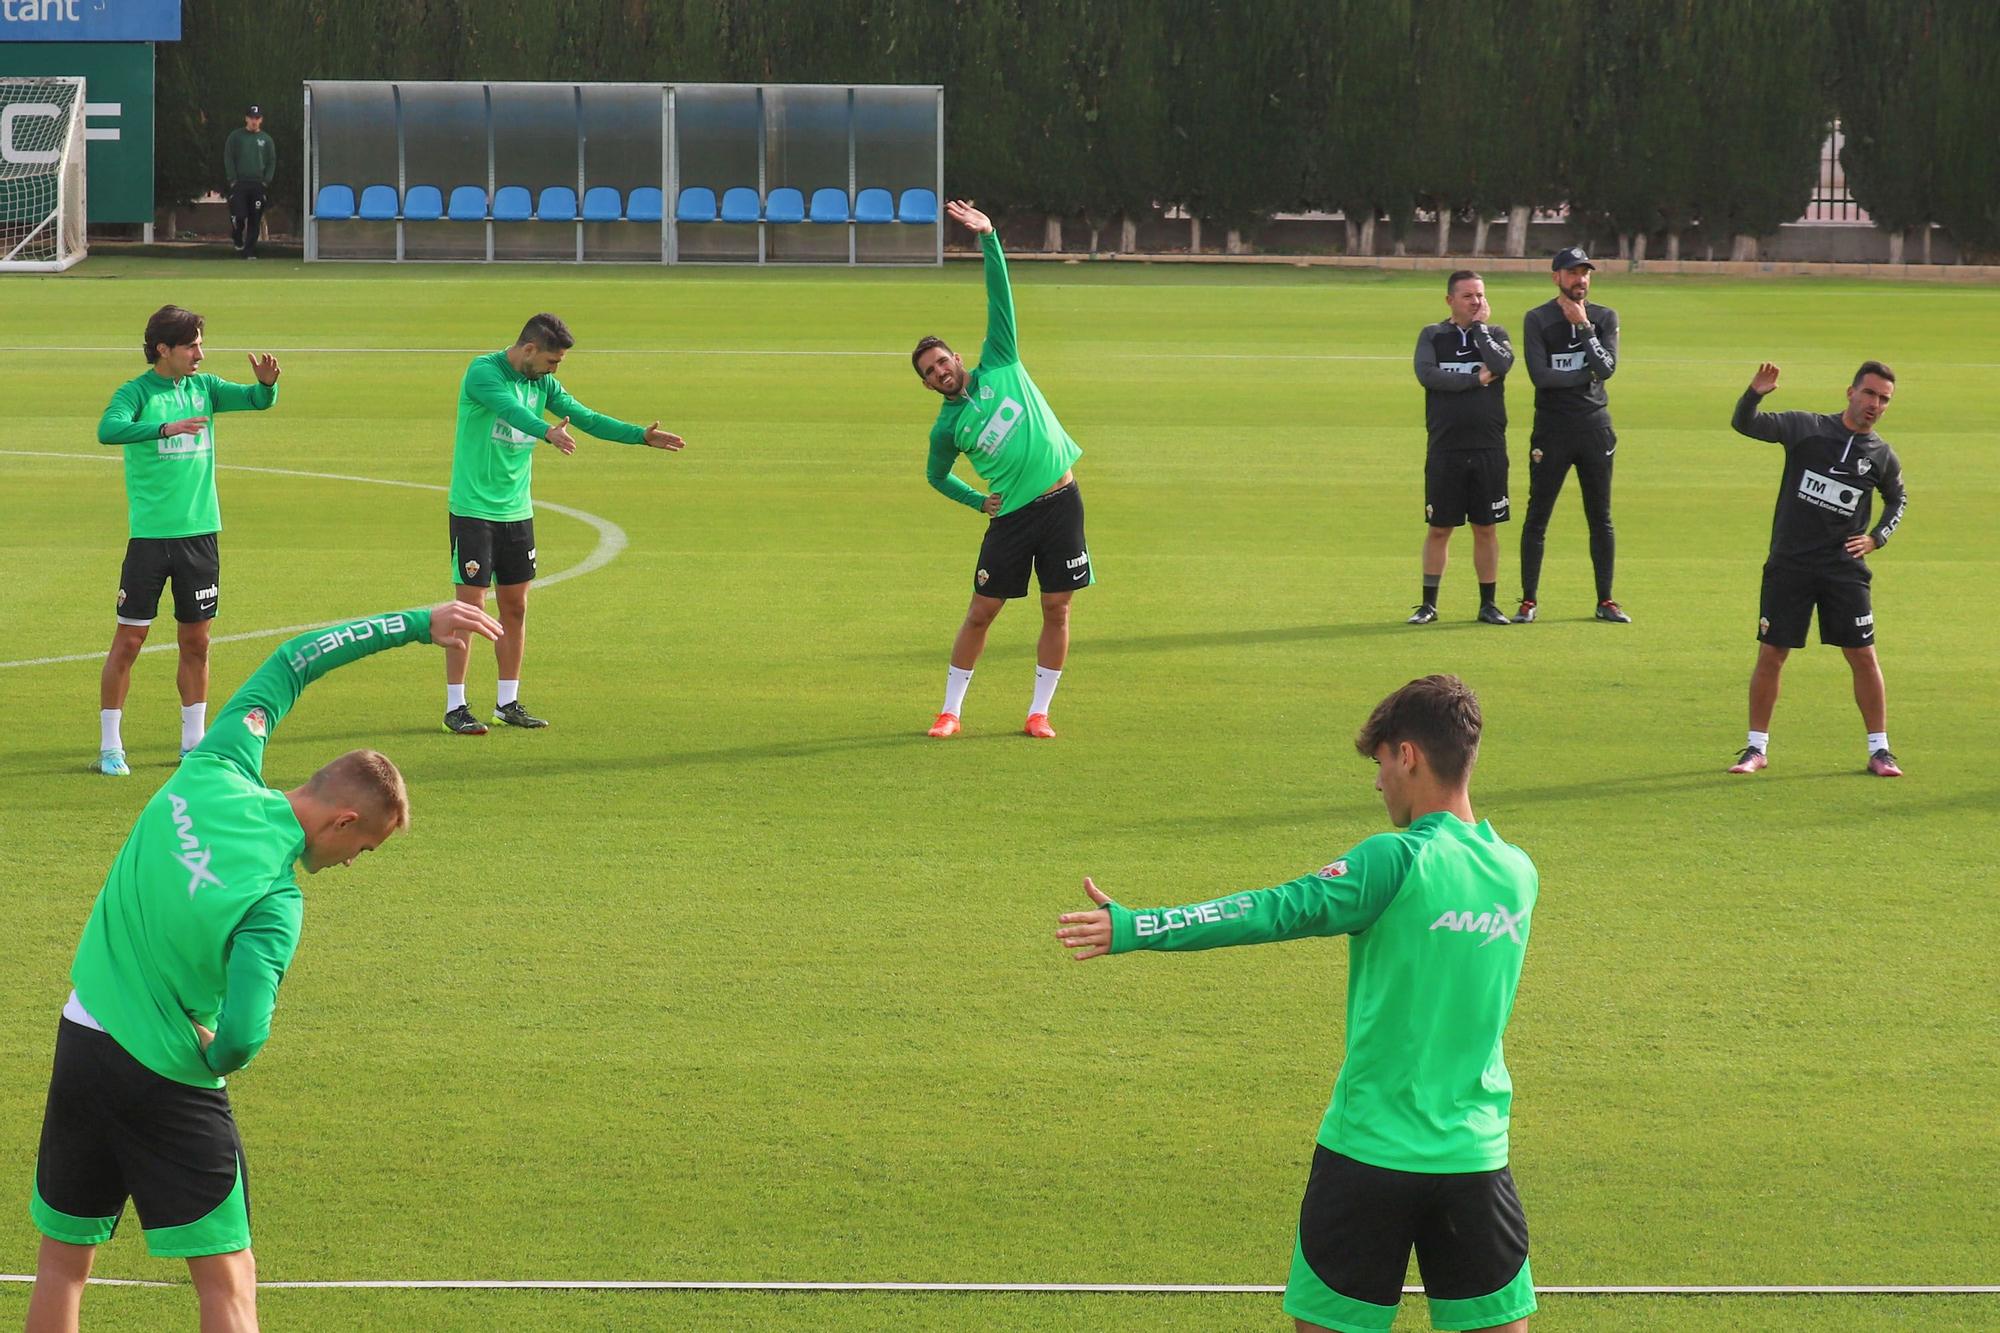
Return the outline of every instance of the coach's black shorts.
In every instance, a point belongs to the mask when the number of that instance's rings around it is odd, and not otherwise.
[[[1876,642],[1871,593],[1872,572],[1861,559],[1848,559],[1838,564],[1806,567],[1767,562],[1763,571],[1757,641],[1785,648],[1804,647],[1810,622],[1817,607],[1821,643],[1850,649],[1871,646]]]
[[[1504,448],[1454,451],[1433,451],[1427,456],[1425,472],[1425,517],[1428,524],[1438,527],[1455,527],[1463,524],[1488,525],[1509,521],[1508,457]]]
[[[1004,516],[992,518],[981,547],[973,585],[977,595],[1007,600],[1027,595],[1031,565],[1043,594],[1072,591],[1095,583],[1084,531],[1084,510],[1077,485],[1073,481]]]
[[[111,1036],[65,1018],[59,1024],[53,1070],[37,1160],[31,1212],[38,1230],[52,1239],[78,1245],[99,1245],[113,1236],[128,1198],[135,1204],[150,1254],[169,1258],[231,1253],[250,1246],[248,1183],[240,1139],[224,1088],[197,1088],[160,1076],[133,1058]]]
[[[536,576],[536,548],[532,518],[518,521],[496,521],[449,515],[454,583],[485,588],[496,584],[507,586],[531,582]]]
[[[1317,1146],[1301,1210],[1297,1242],[1283,1308],[1295,1318],[1350,1333],[1371,1333],[1393,1326],[1411,1251],[1415,1248],[1434,1328],[1477,1330],[1524,1317],[1537,1308],[1528,1258],[1528,1230],[1509,1170],[1452,1174],[1414,1173],[1375,1167]]]
[[[176,621],[190,624],[215,618],[219,607],[219,554],[217,533],[177,538],[130,538],[121,571],[115,616],[120,624],[149,625],[156,616],[162,591],[169,579],[172,583]]]

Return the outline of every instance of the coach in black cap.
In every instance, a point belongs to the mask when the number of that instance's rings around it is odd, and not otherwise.
[[[1596,619],[1629,624],[1630,618],[1613,598],[1614,535],[1610,507],[1616,436],[1612,429],[1604,383],[1617,369],[1619,326],[1615,310],[1588,301],[1594,266],[1582,247],[1568,247],[1552,257],[1552,277],[1558,295],[1526,313],[1523,341],[1529,377],[1535,388],[1535,411],[1530,454],[1530,492],[1521,538],[1522,601],[1514,623],[1532,623],[1538,616],[1538,587],[1548,523],[1570,467],[1575,466],[1582,494],[1597,593]]]
[[[274,140],[262,128],[263,117],[260,105],[252,104],[246,110],[243,128],[231,131],[225,144],[224,167],[229,184],[228,194],[231,219],[231,238],[239,254],[246,259],[254,258],[269,186],[275,174],[276,153]]]

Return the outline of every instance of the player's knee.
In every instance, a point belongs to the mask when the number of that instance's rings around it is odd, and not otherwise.
[[[1041,605],[1045,623],[1052,626],[1066,625],[1069,619],[1070,605],[1070,596],[1066,593],[1043,598]]]
[[[179,651],[183,660],[204,663],[208,661],[210,653],[210,639],[205,633],[198,635],[183,633],[179,638]]]

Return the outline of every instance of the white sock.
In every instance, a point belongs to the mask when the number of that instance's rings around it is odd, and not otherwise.
[[[1748,744],[1768,756],[1769,742],[1769,733],[1752,730],[1748,732]]]
[[[1867,744],[1869,753],[1871,757],[1875,752],[1889,749],[1888,734],[1884,732],[1871,732],[1867,734]]]
[[[206,701],[200,703],[181,706],[181,737],[180,748],[188,751],[199,745],[205,732]]]
[[[447,683],[447,711],[453,711],[464,706],[466,702],[465,687],[464,683]]]
[[[953,665],[949,665],[943,711],[957,717],[960,713],[964,697],[974,674],[972,669],[961,669]]]
[[[123,750],[121,733],[122,709],[100,709],[100,750]]]
[[[1060,669],[1050,669],[1038,666],[1036,670],[1036,680],[1029,714],[1047,714],[1062,673]]]
[[[517,679],[510,680],[502,679],[497,682],[496,707],[502,707],[508,704],[517,702],[521,682]]]

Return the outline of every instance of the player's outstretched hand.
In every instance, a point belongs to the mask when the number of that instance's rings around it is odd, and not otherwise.
[[[1776,364],[1768,363],[1761,363],[1750,384],[1751,390],[1761,396],[1772,392],[1778,384],[1780,369]]]
[[[273,354],[246,354],[254,374],[260,383],[266,386],[274,385],[280,374],[279,362]]]
[[[684,439],[676,434],[661,430],[657,420],[645,429],[643,442],[646,446],[669,451],[680,451],[685,445]]]
[[[1072,955],[1075,961],[1084,961],[1110,953],[1112,938],[1110,914],[1106,906],[1113,901],[1098,889],[1091,878],[1086,876],[1083,882],[1085,891],[1092,901],[1099,905],[1097,910],[1060,915],[1056,938],[1063,947],[1075,951]]]
[[[162,427],[161,434],[163,438],[179,435],[198,435],[207,425],[209,420],[208,416],[198,416],[171,422]]]
[[[977,234],[985,234],[993,231],[994,227],[988,216],[976,208],[968,200],[951,200],[946,207],[947,216]]]
[[[469,647],[469,636],[474,634],[496,641],[504,632],[500,623],[481,608],[468,603],[452,600],[432,608],[430,625],[432,641],[439,646],[463,649]]]
[[[565,417],[554,427],[550,428],[545,437],[546,441],[555,447],[566,456],[574,453],[576,448],[575,440],[568,431],[569,418]]]
[[[1003,496],[997,493],[987,495],[981,506],[982,512],[989,516],[997,515],[1003,503]]]

